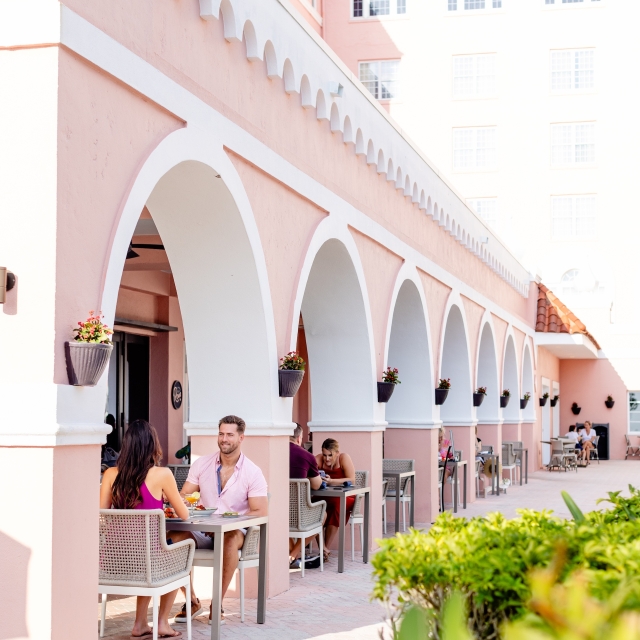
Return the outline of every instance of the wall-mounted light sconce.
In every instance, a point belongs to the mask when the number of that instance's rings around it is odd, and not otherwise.
[[[14,274],[12,272],[8,271],[6,267],[0,267],[0,304],[4,304],[6,299],[6,293],[14,288],[16,279]]]
[[[338,82],[330,82],[329,85],[329,91],[332,96],[337,97],[342,97],[344,89],[343,85],[342,85]]]

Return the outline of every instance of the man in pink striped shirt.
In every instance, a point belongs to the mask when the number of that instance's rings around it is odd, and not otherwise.
[[[217,508],[217,513],[236,512],[242,515],[265,516],[268,510],[267,483],[259,467],[246,457],[241,451],[246,425],[242,419],[236,416],[230,415],[219,420],[218,452],[198,458],[192,465],[187,479],[181,491],[182,496],[200,491],[200,503],[209,508]],[[238,564],[238,552],[242,547],[246,530],[237,530],[224,534],[224,542],[222,583],[222,597],[224,597]],[[199,532],[171,532],[170,536],[173,542],[189,538],[195,540],[197,548],[213,549],[213,539],[206,534]],[[199,615],[203,610],[191,583],[191,618]],[[176,622],[186,621],[187,603],[176,617]]]

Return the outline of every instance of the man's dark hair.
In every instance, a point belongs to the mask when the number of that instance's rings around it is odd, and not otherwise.
[[[575,425],[570,425],[569,430],[569,432],[571,432],[575,431],[576,427]]]
[[[233,415],[229,415],[220,419],[219,423],[219,427],[223,424],[235,424],[237,427],[237,433],[244,434],[246,428],[246,424],[244,420],[237,416]]]
[[[303,428],[300,424],[296,422],[296,426],[293,431],[293,436],[292,434],[291,439],[295,441],[296,440],[301,436],[303,432]]]

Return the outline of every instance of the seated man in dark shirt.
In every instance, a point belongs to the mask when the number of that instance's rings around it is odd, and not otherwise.
[[[311,489],[319,489],[322,483],[322,478],[319,473],[315,456],[302,447],[302,442],[303,428],[297,423],[293,435],[290,439],[290,472],[289,477],[293,479],[309,479]],[[294,543],[291,538],[289,543],[290,549],[290,566],[297,568],[299,562],[298,557],[300,553],[301,543],[300,538]]]

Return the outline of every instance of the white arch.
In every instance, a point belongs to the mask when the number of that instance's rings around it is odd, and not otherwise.
[[[423,203],[422,202],[420,194],[418,187],[418,185],[415,181],[413,184],[412,197],[412,203],[421,205]],[[421,206],[418,208],[422,208]]]
[[[310,80],[306,74],[302,76],[300,85],[301,105],[303,108],[307,109],[315,107],[315,103],[313,97],[313,93],[311,87]]]
[[[450,425],[463,426],[472,424],[473,420],[472,403],[472,381],[467,323],[462,301],[458,293],[452,291],[447,302],[443,322],[443,328],[441,335],[439,366],[439,378],[450,378],[452,385],[446,401],[439,411],[442,421]]]
[[[266,40],[264,48],[264,59],[266,64],[267,78],[274,79],[280,77],[276,52],[273,44],[270,40]]]
[[[343,129],[343,142],[348,145],[351,144],[355,144],[355,139],[352,126],[350,117],[347,115],[344,120]]]
[[[239,34],[238,27],[234,10],[230,0],[222,0],[220,4],[220,11],[223,24],[224,34],[224,38],[229,42],[241,42],[241,34]]]
[[[523,412],[523,421],[534,422],[536,418],[535,412],[536,398],[534,383],[534,375],[533,362],[528,342],[528,336],[525,337],[522,353],[522,369],[521,373],[522,387],[522,393],[531,393],[531,399]]]
[[[342,129],[342,124],[340,115],[339,108],[336,102],[331,105],[330,116],[330,127],[332,132],[340,132]]]
[[[286,93],[291,94],[296,93],[298,89],[296,82],[295,73],[292,62],[289,58],[286,58],[284,62],[283,68],[283,72],[284,88]]]
[[[244,25],[243,30],[243,34],[246,50],[247,59],[253,62],[260,61],[262,58],[259,50],[256,32],[253,23],[249,20],[247,20]]]
[[[398,167],[396,172],[395,183],[395,188],[398,190],[404,190],[403,172],[402,171],[401,167]]]
[[[367,145],[367,165],[377,165],[378,159],[375,152],[375,147],[373,142],[370,138]]]
[[[378,174],[386,174],[387,172],[387,167],[385,163],[385,159],[383,150],[381,148],[378,153],[378,157],[377,170]]]
[[[355,151],[356,155],[361,156],[367,156],[367,151],[362,130],[358,127],[356,134],[355,147]]]
[[[181,129],[167,136],[152,152],[140,170],[125,201],[114,236],[105,275],[101,306],[108,323],[113,322],[120,281],[129,243],[142,209],[148,206],[166,247],[180,299],[190,371],[190,398],[191,428],[207,433],[217,433],[217,419],[226,413],[241,411],[253,435],[279,430],[287,434],[291,427],[290,406],[278,398],[277,363],[278,359],[273,312],[264,256],[257,228],[243,184],[232,163],[222,149],[203,137],[198,130]],[[249,381],[239,369],[213,391],[210,382],[217,377],[213,362],[230,360],[232,370],[242,359],[237,356],[246,350],[256,368],[249,373]],[[242,318],[224,319],[221,309],[232,303],[239,309]],[[203,318],[216,323],[216,330],[203,336],[201,330]],[[255,385],[255,394],[246,402],[246,384]],[[237,376],[244,380],[241,385],[230,381]],[[226,261],[227,268],[219,268],[220,261]],[[234,264],[233,274],[229,271],[228,264]],[[243,346],[241,334],[248,340]],[[232,248],[234,257],[228,255]]]
[[[390,157],[387,164],[387,166],[386,177],[387,181],[395,182],[396,178],[393,161]]]
[[[503,354],[502,379],[502,383],[503,389],[509,389],[511,394],[511,398],[507,407],[503,409],[503,416],[505,420],[514,421],[519,420],[520,389],[518,371],[518,365],[515,347],[515,340],[512,328],[508,327]]]
[[[386,417],[390,427],[403,428],[412,428],[423,427],[433,422],[433,354],[427,305],[421,281],[414,266],[405,263],[397,276],[393,291],[385,342],[385,366],[398,367],[401,384],[396,386],[394,393],[386,408]]]
[[[481,322],[476,361],[476,378],[475,387],[487,387],[487,395],[482,404],[477,410],[477,415],[479,420],[486,423],[497,423],[500,419],[499,411],[500,381],[498,370],[498,356],[496,347],[495,332],[490,312],[486,311]]]
[[[410,175],[407,175],[405,180],[404,191],[404,196],[407,197],[407,196],[412,198],[412,202],[414,202],[414,196],[417,192],[417,187],[414,189],[412,189],[411,180],[409,176]]]
[[[324,93],[322,89],[319,89],[317,93],[316,102],[316,116],[318,120],[329,120],[329,114],[327,105],[327,101]]]
[[[297,286],[290,328],[290,348],[294,350],[297,334],[298,318],[302,312],[305,329],[309,358],[313,418],[309,425],[311,429],[323,428],[355,430],[359,427],[369,430],[384,428],[383,409],[379,409],[377,401],[375,353],[372,322],[364,273],[355,242],[348,229],[329,217],[318,226],[306,254]],[[346,357],[350,361],[350,372],[341,385],[335,385],[335,364]]]
[[[430,196],[426,197],[425,191],[422,189],[420,197],[420,209],[424,210],[427,215],[433,217],[433,209],[431,200]]]

